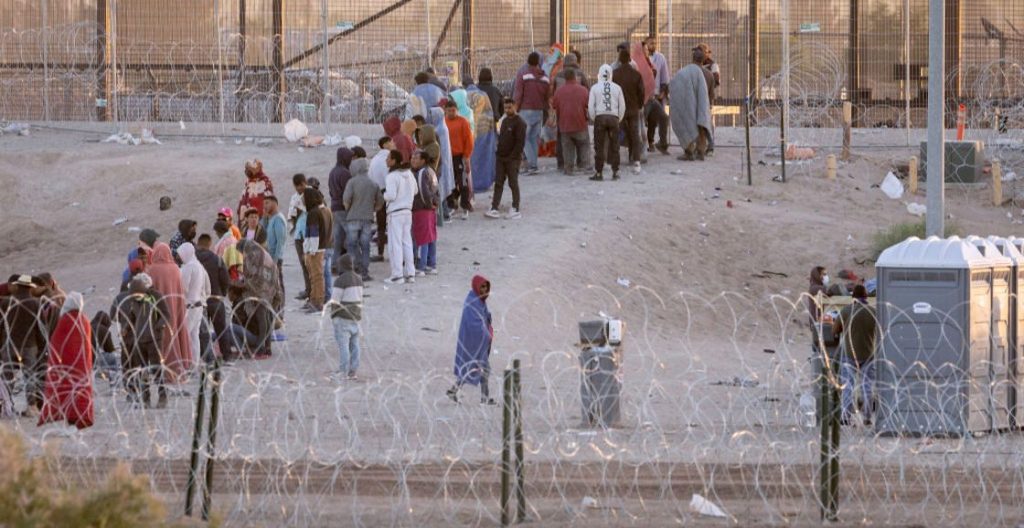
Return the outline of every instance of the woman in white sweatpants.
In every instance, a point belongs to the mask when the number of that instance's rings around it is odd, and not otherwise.
[[[412,210],[413,200],[418,191],[417,185],[408,163],[404,161],[401,153],[393,149],[389,154],[387,161],[390,171],[387,176],[384,197],[387,204],[387,217],[388,253],[391,269],[391,277],[385,281],[393,284],[402,282],[415,283],[415,269],[412,238]]]

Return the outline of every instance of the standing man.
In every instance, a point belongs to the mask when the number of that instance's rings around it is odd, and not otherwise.
[[[528,57],[527,63],[528,67],[522,74],[517,77],[513,100],[527,127],[526,149],[527,169],[530,175],[539,173],[538,162],[538,143],[543,123],[544,110],[548,108],[550,79],[540,66],[540,55],[536,52],[532,52]]]
[[[353,257],[356,271],[364,282],[371,280],[368,270],[370,258],[370,244],[374,222],[379,210],[383,209],[384,200],[380,187],[369,177],[368,172],[363,168],[369,165],[366,159],[358,159],[352,162],[353,176],[346,187],[343,199],[347,215],[347,219],[345,229],[349,255]],[[384,232],[378,232],[378,237],[383,240]]]
[[[172,237],[169,243],[172,253],[176,263],[181,266],[182,262],[178,255],[177,250],[181,245],[187,242],[194,244],[197,233],[197,222],[189,219],[184,219],[179,222],[177,231]]]
[[[840,310],[840,317],[835,321],[833,331],[842,335],[843,342],[840,369],[840,375],[842,386],[842,408],[841,425],[849,425],[855,406],[855,389],[859,388],[864,402],[864,425],[870,425],[872,413],[872,393],[874,373],[874,356],[878,327],[876,310],[868,304],[866,287],[859,284],[852,289],[853,303]]]
[[[346,215],[343,203],[344,189],[351,177],[349,166],[353,157],[353,152],[344,146],[337,149],[336,164],[330,173],[329,178],[330,209],[332,214],[332,221],[333,231],[331,236],[333,245],[327,249],[332,252],[331,256],[335,258],[339,257],[346,252],[344,226]],[[336,265],[329,273],[337,274]]]
[[[389,170],[387,162],[390,151],[396,149],[393,140],[387,136],[383,136],[378,140],[379,150],[370,162],[369,171],[369,177],[378,187],[383,195]],[[382,207],[376,211],[377,242],[377,255],[370,258],[375,262],[383,262],[387,240],[387,215],[386,208]]]
[[[589,90],[590,84],[583,70],[579,65],[579,61],[577,55],[572,52],[568,53],[564,56],[562,68],[555,76],[552,85],[552,101],[558,92],[568,81],[567,74],[573,73],[577,82],[585,89]],[[559,170],[565,170],[566,160],[563,150],[564,146],[561,139],[562,135],[565,131],[561,127],[561,118],[556,121],[558,137],[556,148],[557,165]],[[568,160],[569,167],[577,167],[583,164],[583,159],[579,155],[583,153],[578,151],[578,158]]]
[[[613,171],[612,180],[618,180],[619,160],[618,135],[619,124],[625,113],[626,104],[621,88],[612,79],[613,74],[612,67],[606,64],[601,66],[599,70],[599,81],[592,86],[590,90],[588,105],[588,114],[594,125],[595,175],[589,178],[593,181],[602,181],[604,164],[607,157]]]
[[[8,344],[11,358],[20,365],[25,384],[27,407],[21,416],[36,418],[43,405],[43,385],[47,368],[47,351],[48,333],[39,316],[42,306],[39,300],[31,295],[36,285],[30,275],[18,275],[8,282],[12,294],[9,308],[6,315]],[[5,377],[13,375],[7,370]]]
[[[458,107],[455,101],[449,100],[445,106],[445,124],[449,131],[455,180],[455,191],[446,198],[449,210],[454,211],[461,206],[462,211],[461,218],[467,220],[472,209],[471,197],[472,191],[471,170],[470,161],[474,145],[473,134],[469,122],[458,113]]]
[[[214,332],[213,340],[219,345],[221,358],[227,362],[233,359],[231,352],[232,348],[227,316],[226,297],[230,280],[227,268],[224,263],[216,254],[211,251],[212,243],[211,237],[204,233],[198,237],[196,252],[196,257],[205,269],[210,283],[210,295],[207,300],[207,315],[212,323]]]
[[[519,166],[521,162],[527,134],[527,124],[517,113],[517,108],[513,100],[505,97],[504,101],[505,117],[501,124],[499,135],[497,141],[495,182],[493,192],[491,208],[485,215],[489,218],[500,218],[499,210],[504,186],[507,179],[512,195],[512,207],[507,218],[513,219],[520,218],[520,195],[518,181]]]
[[[712,110],[712,127],[709,133],[709,143],[707,151],[710,156],[714,149],[714,131],[713,108],[716,97],[716,92],[720,84],[720,67],[712,58],[712,52],[710,46],[705,43],[701,43],[696,46],[704,53],[705,57],[702,65],[706,72],[705,79],[708,84],[709,106]]]
[[[612,79],[621,89],[625,102],[625,111],[622,122],[629,154],[629,159],[633,166],[633,172],[638,175],[641,170],[641,151],[642,147],[639,134],[640,125],[639,121],[642,113],[645,98],[643,80],[639,72],[630,65],[631,59],[628,49],[619,50],[618,65],[614,70]]]
[[[665,103],[668,99],[669,72],[666,57],[657,50],[657,36],[651,35],[645,39],[644,44],[645,49],[655,74],[655,86],[656,92],[652,98],[646,102],[645,112],[647,127],[647,137],[648,151],[652,152],[656,149],[663,154],[668,154],[668,138],[669,118],[665,110]],[[659,136],[657,145],[654,139],[656,128]]]
[[[283,261],[284,249],[287,243],[287,237],[286,222],[280,211],[278,200],[275,195],[266,198],[264,206],[265,215],[263,223],[266,236],[266,247],[269,254],[276,264],[279,274],[282,297],[284,296]]]
[[[295,249],[302,271],[305,289],[294,298],[301,301],[307,300],[310,289],[310,278],[304,257],[303,244],[305,236],[305,208],[303,198],[307,183],[305,175],[300,173],[294,175],[292,179],[295,192],[290,199],[288,217]],[[223,295],[227,294],[226,288]]]
[[[391,170],[387,176],[384,198],[387,203],[388,222],[388,251],[391,269],[391,277],[385,281],[390,284],[415,283],[415,267],[411,232],[412,226],[412,208],[414,197],[418,191],[415,179],[407,164],[403,163],[403,157],[399,151],[393,150],[389,153],[388,165]]]
[[[674,133],[684,148],[684,154],[677,159],[687,161],[704,160],[711,129],[711,115],[706,71],[702,66],[705,56],[699,48],[693,50],[693,61],[676,74],[670,84],[670,104],[672,111],[670,117]]]
[[[322,311],[325,300],[325,280],[324,257],[331,244],[331,237],[332,219],[330,211],[323,207],[323,195],[314,188],[306,188],[303,198],[306,209],[306,230],[303,248],[310,279],[309,299],[303,310],[307,313],[314,313]]]
[[[588,127],[588,115],[589,91],[577,81],[576,72],[568,69],[565,73],[565,84],[556,90],[553,103],[553,107],[557,115],[560,140],[564,161],[564,173],[571,176],[576,168],[589,170],[590,137]],[[578,158],[577,152],[583,153],[580,167],[575,166]]]

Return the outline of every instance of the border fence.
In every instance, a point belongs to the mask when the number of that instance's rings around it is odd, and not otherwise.
[[[793,106],[838,113],[843,102],[853,102],[855,127],[906,127],[923,125],[927,75],[927,0],[713,0],[704,2],[671,0],[389,0],[385,3],[354,0],[185,0],[177,2],[146,0],[1,0],[0,11],[0,120],[155,122],[278,122],[295,118],[314,123],[376,123],[403,105],[415,72],[430,67],[455,82],[487,65],[506,85],[530,50],[546,51],[553,42],[566,42],[581,53],[587,72],[614,58],[615,43],[656,33],[673,71],[684,66],[695,43],[708,42],[722,71],[720,124],[729,124],[747,93],[758,107],[771,108],[784,98]],[[1003,108],[1012,120],[1024,94],[1024,4],[1012,0],[946,1],[946,66],[949,115],[961,101],[973,109]],[[830,126],[819,121],[806,126]]]

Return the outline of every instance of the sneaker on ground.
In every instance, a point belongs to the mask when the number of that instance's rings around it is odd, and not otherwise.
[[[518,208],[512,208],[508,214],[507,217],[509,219],[518,219],[522,216]]]
[[[497,209],[491,208],[490,210],[485,213],[485,217],[492,218],[496,219],[501,217],[500,213]]]
[[[459,402],[458,397],[458,391],[454,388],[452,388],[447,391],[446,390],[446,394],[453,402],[457,403]]]
[[[347,373],[347,379],[350,381],[358,381],[358,377],[356,373],[354,371]]]
[[[481,404],[488,405],[496,405],[497,403],[495,399],[491,398],[481,398]]]
[[[297,300],[304,301],[308,299],[308,294],[306,291],[302,291],[293,299]]]
[[[365,274],[361,276],[361,278],[364,282],[368,282],[373,280],[373,277],[368,274]]]
[[[412,276],[408,276],[410,277],[405,277],[405,279],[404,280],[406,284],[413,284],[416,282],[414,277]]]
[[[589,178],[589,180],[594,181],[603,181],[603,176],[601,172],[596,172],[594,175]]]
[[[531,175],[535,175],[539,173],[540,171],[538,167],[534,167],[529,169],[529,174]]]
[[[417,270],[415,274],[415,277],[422,277],[426,276],[426,272],[422,270]]]
[[[638,162],[634,162],[633,170],[634,174],[640,174],[642,169],[641,168],[641,162],[637,161]]]
[[[426,270],[426,274],[429,275],[438,275],[438,270],[435,268],[427,268]]]
[[[278,342],[286,341],[287,339],[288,338],[284,334],[280,332],[274,331],[272,334],[271,341]]]
[[[385,283],[390,284],[400,284],[404,283],[405,279],[404,277],[391,277],[389,278],[384,280]]]
[[[612,173],[612,180],[614,180],[616,181],[620,179],[619,173],[617,171]]]
[[[384,262],[385,258],[383,255],[375,255],[370,257],[371,262]]]

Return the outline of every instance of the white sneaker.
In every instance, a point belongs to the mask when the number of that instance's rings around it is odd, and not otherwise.
[[[438,275],[438,270],[435,268],[429,268],[426,270],[426,274],[429,275]]]
[[[496,209],[492,208],[484,214],[488,218],[490,218],[497,219],[501,217],[500,212]]]
[[[641,163],[639,162],[635,162],[633,168],[634,175],[635,174],[640,174],[641,172]]]
[[[461,218],[463,220],[468,220],[469,216],[469,211],[464,209],[463,209],[460,216],[458,217]]]
[[[413,284],[416,282],[414,277],[410,276],[411,277],[406,277],[404,280],[406,284]]]
[[[415,274],[416,277],[422,277],[426,276],[426,272],[418,270],[417,270]]]
[[[405,279],[402,277],[390,277],[392,278],[385,279],[384,282],[388,284],[400,284],[404,283]]]
[[[509,219],[518,219],[522,217],[521,213],[520,213],[519,209],[514,208],[512,209],[511,209],[506,218]]]

